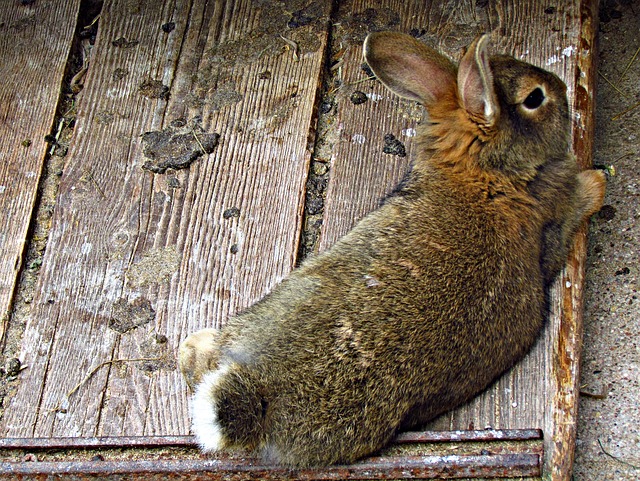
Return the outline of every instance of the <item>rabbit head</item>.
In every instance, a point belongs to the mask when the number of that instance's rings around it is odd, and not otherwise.
[[[489,35],[478,37],[466,50],[457,69],[453,63],[438,52],[408,35],[395,32],[379,32],[368,35],[364,47],[364,57],[378,79],[397,95],[422,103],[429,113],[428,132],[429,142],[436,141],[435,147],[447,154],[452,163],[464,160],[466,151],[470,153],[479,167],[518,180],[526,182],[535,177],[537,168],[547,159],[566,157],[569,145],[569,117],[565,85],[556,75],[505,55],[489,56]]]

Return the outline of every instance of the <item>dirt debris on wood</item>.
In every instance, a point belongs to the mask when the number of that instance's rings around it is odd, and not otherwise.
[[[149,300],[143,297],[139,297],[130,302],[126,299],[120,298],[113,304],[112,309],[111,317],[108,322],[108,327],[122,334],[144,325],[148,324],[154,320],[155,316],[155,312]]]
[[[178,170],[188,168],[196,159],[213,152],[219,141],[220,135],[216,133],[206,133],[196,124],[188,124],[183,118],[171,123],[171,125],[161,130],[147,132],[142,135],[143,153],[148,160],[143,164],[142,168],[158,174],[163,174],[169,169]]]
[[[148,78],[141,83],[138,88],[138,92],[145,97],[152,99],[157,99],[168,100],[170,93],[169,86],[163,84],[161,80],[151,79],[153,78]]]
[[[181,256],[174,245],[169,247],[153,249],[145,253],[138,261],[131,265],[126,274],[127,280],[132,287],[145,287],[151,285],[164,283],[169,281],[171,277],[179,268],[181,260]]]
[[[153,332],[145,338],[139,345],[142,362],[134,364],[136,367],[147,373],[152,373],[161,370],[175,370],[177,366],[174,352],[176,347],[169,344],[167,336]]]

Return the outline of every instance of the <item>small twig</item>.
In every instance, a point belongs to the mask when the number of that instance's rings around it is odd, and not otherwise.
[[[633,105],[629,108],[622,112],[612,117],[611,120],[616,120],[633,110],[640,106],[640,102],[637,102],[637,103]]]
[[[58,145],[58,141],[60,137],[62,131],[64,127],[65,120],[66,119],[62,118],[59,123],[57,131],[54,138],[55,138],[55,142],[52,143],[49,153],[51,157],[55,151],[56,146]]]
[[[627,98],[627,95],[623,92],[605,76],[599,71],[598,70],[598,75],[599,75],[615,90],[619,93],[622,97]]]
[[[342,67],[344,63],[343,59],[342,58],[338,60],[330,67],[330,71],[334,71]]]
[[[264,54],[269,48],[269,46],[266,47],[260,51],[257,58],[260,59],[261,59]]]
[[[625,75],[633,63],[638,55],[640,51],[640,47],[639,47],[634,54],[631,59],[626,66],[619,78],[619,82],[623,79],[624,75]]]
[[[66,397],[69,398],[74,394],[86,383],[102,368],[108,365],[121,362],[134,362],[157,361],[162,360],[162,358],[126,358],[124,359],[115,359],[103,362],[94,367],[78,384],[67,393]]]
[[[194,129],[192,127],[191,132],[199,146],[203,153],[204,154],[208,153],[207,152],[204,147],[197,135]]]
[[[70,87],[71,91],[75,94],[79,93],[82,89],[82,80],[88,71],[90,62],[91,49],[87,50],[83,43],[82,48],[82,66],[80,70],[74,75],[70,81]]]
[[[377,78],[375,76],[371,76],[369,77],[351,82],[343,85],[347,86],[351,86],[366,82],[369,81],[374,80]]]
[[[84,27],[83,26],[83,30],[87,30],[91,28],[99,19],[101,15],[102,14],[98,14],[93,20],[90,24]]]
[[[102,197],[103,199],[107,198],[104,192],[99,185],[93,176],[93,175],[88,169],[83,172],[83,175],[84,179],[91,182]]]
[[[88,71],[88,65],[83,65],[83,66],[72,78],[70,82],[70,88],[71,88],[73,92],[77,92],[81,89],[80,84],[80,83]]]
[[[281,34],[279,34],[282,39],[292,48],[293,53],[294,61],[298,62],[299,61],[298,50],[299,48],[297,43],[296,42],[285,37]]]
[[[602,451],[605,455],[618,462],[631,467],[635,469],[640,469],[640,466],[635,465],[628,462],[620,458],[613,455],[607,451],[605,449],[599,437],[598,439],[598,443]]]
[[[600,393],[593,393],[585,391],[580,390],[580,396],[587,397],[585,398],[600,399],[605,399],[609,396],[605,393],[603,388],[603,391]]]
[[[75,113],[76,105],[76,104],[75,100],[72,100],[71,105],[67,111],[62,114],[62,117],[65,118],[69,117],[72,113]]]

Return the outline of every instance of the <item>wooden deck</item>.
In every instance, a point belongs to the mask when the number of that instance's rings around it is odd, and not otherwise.
[[[89,1],[4,2],[0,14],[0,211],[4,214],[0,242],[0,329],[5,361],[18,357],[24,369],[3,375],[0,435],[4,440],[46,438],[122,437],[124,447],[132,436],[181,436],[189,433],[187,391],[174,362],[176,348],[190,331],[220,325],[232,314],[262,297],[292,269],[303,253],[326,248],[371,210],[405,173],[414,149],[412,133],[421,112],[413,103],[393,97],[361,69],[361,44],[368,31],[390,29],[413,33],[455,58],[478,33],[492,31],[493,50],[510,54],[555,72],[566,81],[573,111],[574,150],[583,166],[591,164],[596,0],[569,0],[549,6],[537,1],[284,1],[227,1],[177,0],[170,2],[106,0],[93,27],[98,27],[94,45],[78,36],[99,13]],[[573,458],[586,237],[581,233],[569,263],[554,290],[550,322],[538,344],[526,359],[470,404],[431,423],[429,430],[543,430],[544,438],[543,477],[568,481]],[[383,153],[386,134],[393,134],[406,148],[406,156]],[[364,104],[351,101],[355,90],[367,94]]]

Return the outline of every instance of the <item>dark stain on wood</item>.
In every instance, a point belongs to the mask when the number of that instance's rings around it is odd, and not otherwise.
[[[144,298],[137,298],[131,302],[124,298],[120,298],[113,304],[111,317],[108,323],[108,327],[122,334],[139,327],[147,324],[154,320],[155,316],[155,310],[153,309],[149,300]]]
[[[175,121],[172,125],[162,130],[146,132],[142,135],[143,155],[149,159],[141,167],[154,173],[164,174],[168,169],[177,170],[187,168],[197,159],[213,152],[219,141],[220,135],[216,133],[207,133],[193,127],[182,128]]]

